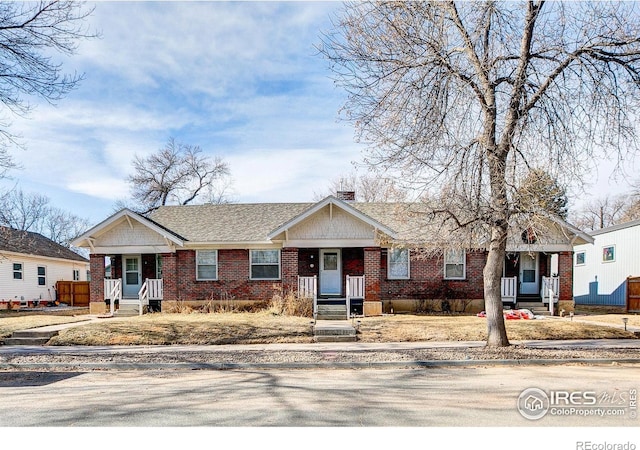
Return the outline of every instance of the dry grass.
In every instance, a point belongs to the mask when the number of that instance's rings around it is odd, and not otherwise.
[[[614,324],[619,326],[623,326],[622,318],[628,318],[628,322],[627,325],[633,327],[640,327],[640,315],[631,313],[629,314],[608,314],[576,316],[575,317],[576,320],[592,322],[597,323],[607,323]]]
[[[266,311],[256,313],[214,313],[172,314],[162,313],[119,319],[105,319],[101,322],[64,330],[50,341],[50,345],[125,345],[214,344],[246,344],[287,342],[292,343],[313,342],[312,329],[308,318],[277,316]]]
[[[239,312],[199,313],[185,310],[182,314],[150,314],[138,317],[110,319],[65,330],[51,340],[51,345],[135,345],[204,344],[296,343],[312,342],[313,336],[309,318],[296,315],[309,313],[286,295],[285,298],[274,297],[268,308],[260,312]],[[365,342],[452,341],[481,341],[486,339],[486,319],[473,316],[451,315],[397,315],[360,319],[359,340]],[[640,315],[628,314],[575,315],[573,322],[568,318],[506,321],[509,340],[559,339],[635,338],[633,333],[619,329],[598,325],[604,323],[622,325],[622,317],[629,317],[628,326],[640,327]],[[0,338],[7,337],[15,330],[86,320],[86,315],[67,316],[47,313],[3,312],[0,316]]]
[[[10,314],[0,314],[0,338],[10,337],[14,331],[51,325],[83,321],[88,317],[78,316],[51,315],[49,314],[26,314],[22,313]]]
[[[397,342],[420,341],[482,341],[487,339],[486,319],[473,316],[430,316],[399,315],[395,316],[373,317],[361,319],[359,340],[363,342]],[[507,332],[510,340],[543,340],[566,339],[635,338],[632,333],[605,327],[560,319],[543,319],[539,320],[506,320]]]
[[[53,345],[158,345],[181,344],[248,344],[271,343],[300,343],[313,342],[312,330],[309,318],[277,315],[269,311],[254,313],[232,313],[152,314],[128,318],[109,319],[96,323],[64,330],[49,342]],[[470,316],[432,316],[399,315],[367,318],[360,319],[359,342],[448,341],[481,341],[486,339],[486,319]],[[508,336],[512,340],[635,338],[632,332],[565,319],[545,319],[541,320],[529,320],[507,321]]]

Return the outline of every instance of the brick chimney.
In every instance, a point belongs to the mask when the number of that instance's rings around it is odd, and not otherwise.
[[[355,201],[355,191],[337,191],[337,198],[344,201]]]

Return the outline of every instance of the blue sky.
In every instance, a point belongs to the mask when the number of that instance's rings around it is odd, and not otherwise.
[[[86,79],[55,107],[29,98],[38,107],[26,118],[13,118],[12,132],[21,134],[27,150],[13,150],[14,159],[24,167],[5,184],[18,182],[24,191],[36,191],[50,196],[53,204],[97,223],[112,213],[114,201],[127,197],[128,187],[125,181],[135,154],[144,156],[159,150],[171,136],[182,142],[199,146],[209,155],[222,157],[230,166],[236,200],[241,202],[308,201],[333,178],[352,169],[351,161],[360,159],[361,147],[354,143],[352,125],[336,120],[346,93],[334,87],[327,61],[317,54],[314,44],[319,43],[321,32],[330,29],[330,15],[342,5],[337,2],[314,3],[308,2],[98,2],[88,24],[103,35],[98,39],[81,42],[76,54],[64,61],[65,71],[85,73]]]
[[[55,107],[29,98],[37,107],[27,118],[15,117],[10,131],[22,135],[26,150],[12,151],[22,170],[12,172],[13,180],[4,180],[4,188],[17,183],[24,190],[48,195],[54,205],[97,223],[112,213],[115,201],[128,197],[127,178],[134,155],[146,156],[160,149],[170,137],[188,144],[198,145],[209,155],[222,157],[230,166],[236,202],[267,202],[312,201],[316,192],[325,191],[328,181],[352,170],[352,162],[360,160],[363,148],[354,142],[352,124],[337,121],[339,107],[343,105],[347,93],[333,85],[327,61],[317,54],[314,45],[319,43],[321,32],[331,29],[330,16],[342,6],[340,2],[139,2],[98,2],[88,23],[102,38],[81,42],[76,55],[64,59],[65,71],[85,73],[86,80]],[[597,193],[627,187],[607,181],[606,169],[598,178]]]

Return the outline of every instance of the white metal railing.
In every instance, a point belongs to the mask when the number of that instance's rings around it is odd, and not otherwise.
[[[545,301],[549,301],[550,298],[553,298],[553,302],[557,304],[558,300],[560,287],[560,282],[559,277],[544,277],[543,275],[542,280],[541,298]]]
[[[346,275],[346,296],[347,318],[348,320],[351,316],[351,299],[360,299],[364,300],[365,292],[365,276],[352,276]]]
[[[149,305],[149,300],[163,300],[163,284],[162,279],[146,279],[138,293],[138,297],[139,315],[142,315],[143,311],[143,307]]]
[[[110,303],[110,312],[113,316],[114,312],[115,304],[117,302],[119,303],[122,299],[122,279],[104,279],[104,300],[109,299]]]
[[[501,277],[501,292],[502,302],[512,303],[516,303],[517,293],[517,277]]]
[[[315,321],[317,314],[317,276],[305,277],[298,276],[298,298],[311,299],[313,300],[313,316]]]

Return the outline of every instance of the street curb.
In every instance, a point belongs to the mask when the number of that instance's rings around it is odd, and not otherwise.
[[[169,369],[176,370],[263,370],[286,369],[360,369],[421,368],[433,368],[487,366],[530,366],[583,364],[590,365],[625,364],[640,364],[640,358],[611,359],[607,358],[577,358],[573,359],[527,359],[505,360],[443,360],[362,362],[276,363],[74,363],[0,363],[0,370],[32,369],[59,370],[165,370]]]

